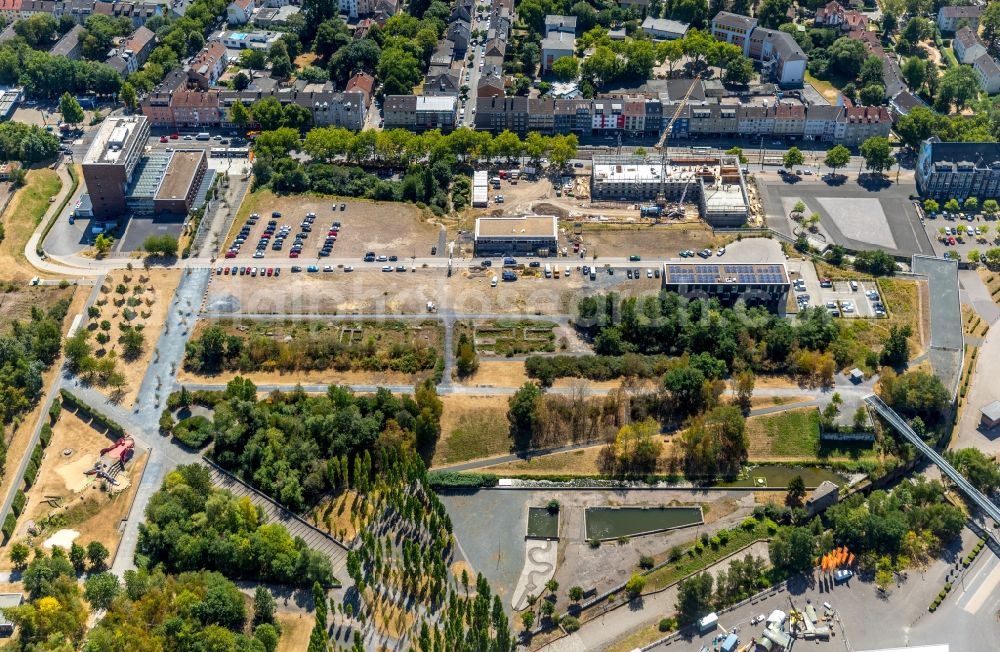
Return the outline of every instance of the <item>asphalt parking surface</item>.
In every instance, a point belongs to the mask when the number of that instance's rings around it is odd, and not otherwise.
[[[920,220],[910,196],[917,194],[914,183],[889,183],[883,186],[865,186],[852,177],[839,184],[814,176],[804,176],[795,181],[795,177],[782,178],[774,171],[755,176],[769,227],[792,236],[786,204],[801,200],[807,205],[807,213],[816,212],[820,214],[822,227],[834,242],[856,250],[882,249],[896,255],[910,255],[914,253],[933,255],[934,248]]]

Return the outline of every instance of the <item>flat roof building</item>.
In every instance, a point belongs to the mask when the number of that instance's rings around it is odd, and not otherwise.
[[[481,217],[476,220],[474,240],[474,251],[476,256],[527,254],[546,256],[556,254],[558,235],[557,216],[548,216],[494,217]]]
[[[93,203],[95,217],[114,218],[126,212],[126,189],[138,165],[149,136],[150,128],[145,116],[126,116],[122,117],[107,118],[101,126],[84,159],[82,166],[87,189]]]
[[[690,299],[718,299],[723,306],[731,306],[741,300],[751,307],[762,306],[778,314],[784,314],[790,285],[784,264],[727,264],[707,263],[667,263],[663,264],[662,288]]]
[[[988,142],[942,142],[935,136],[921,143],[916,168],[916,186],[922,196],[945,199],[956,198],[960,203],[970,197],[977,197],[980,202],[987,199],[1000,197],[1000,144]]]
[[[166,168],[165,173],[154,197],[154,213],[165,214],[186,215],[191,208],[207,169],[207,158],[204,150],[175,151]]]
[[[23,593],[2,593],[0,596],[0,610],[16,607],[21,606],[23,599]],[[14,630],[14,622],[6,616],[0,611],[0,634],[11,635]]]
[[[981,425],[988,429],[993,428],[1000,424],[1000,401],[994,401],[981,408]]]

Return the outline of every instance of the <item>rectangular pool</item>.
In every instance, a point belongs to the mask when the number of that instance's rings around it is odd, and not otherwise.
[[[529,507],[528,521],[527,526],[527,538],[558,539],[559,512],[550,512],[546,507]]]
[[[586,509],[586,535],[588,539],[615,539],[622,536],[632,536],[699,524],[703,522],[701,507],[594,507]]]

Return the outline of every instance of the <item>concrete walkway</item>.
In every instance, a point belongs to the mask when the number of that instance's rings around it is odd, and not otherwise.
[[[604,650],[618,640],[627,636],[635,630],[656,622],[674,613],[677,600],[677,584],[657,593],[642,596],[642,598],[622,605],[593,620],[584,623],[578,631],[571,635],[541,648],[547,652],[586,652]],[[768,559],[768,544],[762,541],[735,555],[740,559],[748,555]],[[705,570],[716,576],[721,570],[727,570],[733,555],[719,561]]]
[[[978,273],[974,270],[959,270],[958,274],[961,291],[961,298],[963,303],[971,304],[984,321],[991,325],[1000,319],[1000,309],[993,300],[987,288],[983,283]]]
[[[992,365],[1000,359],[1000,328],[990,328],[984,338],[980,349],[956,436],[950,442],[949,448],[976,448],[988,455],[1000,454],[1000,427],[987,430],[980,430],[980,409],[994,400],[1000,400],[1000,383],[995,382],[992,376],[996,372]]]

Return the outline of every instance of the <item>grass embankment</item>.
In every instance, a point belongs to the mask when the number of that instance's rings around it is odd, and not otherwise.
[[[818,409],[812,407],[787,410],[776,414],[749,417],[746,423],[746,431],[749,442],[749,458],[753,461],[811,461],[856,460],[868,457],[874,458],[875,452],[872,444],[843,442],[822,442],[820,436],[820,415]]]
[[[678,558],[662,567],[652,571],[646,575],[647,582],[643,593],[649,593],[666,587],[692,574],[700,571],[750,544],[770,537],[777,529],[776,524],[769,520],[759,521],[751,517],[744,521],[744,525],[725,531],[725,542],[722,542],[721,532],[717,534],[704,546],[700,540],[692,540],[678,547],[683,551]]]
[[[19,272],[30,273],[24,254],[25,245],[51,204],[49,199],[57,194],[62,187],[62,183],[56,171],[45,168],[29,170],[26,177],[25,186],[17,190],[0,219],[2,224],[4,237],[0,245],[0,269],[13,276]]]
[[[444,407],[441,422],[443,435],[439,440],[433,458],[432,467],[509,453],[513,446],[506,414],[507,406],[506,397],[444,396],[442,400]]]

